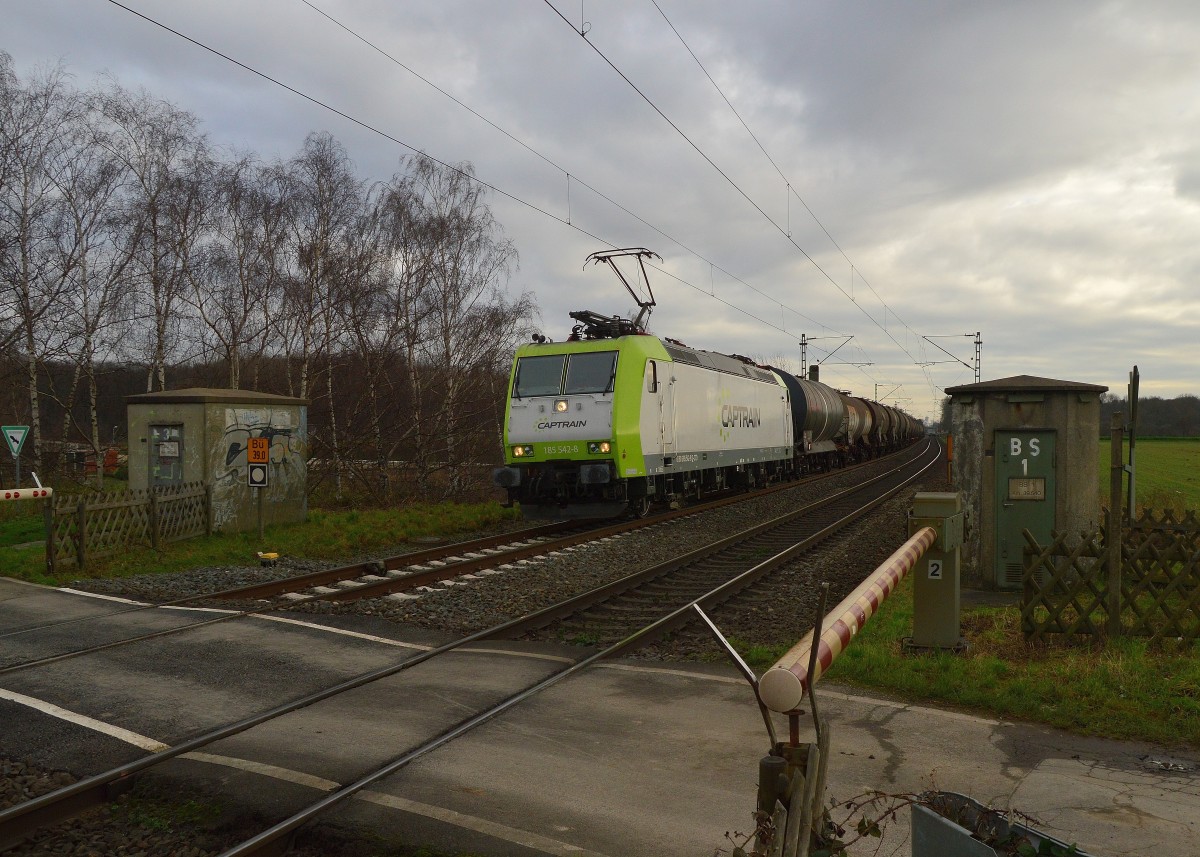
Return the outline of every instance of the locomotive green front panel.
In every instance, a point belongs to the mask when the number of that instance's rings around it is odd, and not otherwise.
[[[670,360],[658,339],[651,336],[628,336],[614,339],[525,344],[518,349],[511,373],[505,419],[505,461],[509,466],[550,461],[612,462],[618,477],[645,476],[641,439],[641,392],[648,360],[662,363]]]
[[[995,584],[1001,588],[1019,588],[1022,584],[1024,539],[1023,530],[1028,529],[1040,544],[1049,544],[1055,524],[1055,449],[1056,433],[1052,430],[1000,430],[995,433],[995,531],[996,545],[994,565]]]

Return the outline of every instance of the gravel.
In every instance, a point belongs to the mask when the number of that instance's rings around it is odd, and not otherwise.
[[[379,598],[342,603],[318,602],[287,607],[286,612],[331,615],[371,615],[401,624],[454,634],[466,634],[507,621],[678,555],[684,549],[694,549],[733,534],[754,522],[777,517],[861,480],[864,472],[881,472],[896,466],[890,462],[872,462],[854,473],[842,473],[742,503],[706,511],[544,557],[530,559],[462,584],[425,589],[417,599]],[[791,635],[797,626],[793,621],[761,629],[762,618],[777,613],[811,623],[810,595],[816,579],[831,580],[830,606],[836,603],[905,538],[903,512],[910,504],[909,494],[882,507],[793,566],[788,567],[755,591],[768,594],[775,606],[735,610],[735,624],[725,635],[756,642],[776,634]],[[336,565],[284,557],[276,567],[222,566],[199,568],[176,574],[156,574],[106,580],[88,579],[72,582],[72,588],[161,603],[264,581],[279,579]],[[642,656],[676,659],[713,656],[715,648],[666,646],[643,652]],[[262,607],[262,603],[222,601],[221,607]],[[381,559],[397,551],[346,560]],[[737,600],[717,614],[722,617],[739,604]]]

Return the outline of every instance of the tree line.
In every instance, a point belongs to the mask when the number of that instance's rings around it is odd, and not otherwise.
[[[1139,396],[1137,400],[1138,408],[1136,431],[1139,437],[1200,437],[1200,396],[1185,394],[1171,399]],[[1100,395],[1100,437],[1109,437],[1112,413],[1119,412],[1124,415],[1124,422],[1128,424],[1131,416],[1127,399],[1107,392]],[[952,428],[951,413],[951,397],[945,396],[941,404],[940,431],[950,432]]]
[[[309,399],[310,452],[342,493],[346,477],[372,493],[383,490],[387,462],[403,461],[419,491],[455,494],[464,490],[471,463],[499,457],[499,406],[511,351],[530,329],[537,310],[529,293],[511,296],[506,286],[519,261],[516,249],[492,214],[469,163],[448,167],[423,156],[404,158],[389,180],[369,181],[358,174],[343,146],[328,132],[311,132],[291,159],[264,160],[252,153],[227,151],[208,140],[197,117],[162,99],[106,79],[89,89],[76,88],[61,65],[19,76],[11,57],[0,50],[0,379],[6,392],[0,408],[6,419],[31,425],[26,455],[35,469],[61,467],[64,450],[78,444],[98,453],[111,442],[114,403],[127,394],[202,385],[280,393]]]
[[[1200,396],[1185,394],[1171,399],[1139,396],[1136,401],[1138,409],[1136,431],[1139,437],[1200,437]],[[1112,413],[1117,412],[1123,413],[1124,421],[1128,425],[1131,415],[1127,399],[1106,393],[1101,395],[1101,434],[1106,438],[1109,434]]]

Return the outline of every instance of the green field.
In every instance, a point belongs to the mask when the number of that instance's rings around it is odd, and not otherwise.
[[[264,542],[259,543],[256,532],[221,534],[165,544],[158,552],[145,545],[90,562],[85,572],[69,567],[56,580],[45,573],[43,513],[40,502],[0,503],[0,575],[56,586],[80,577],[119,577],[145,573],[169,573],[207,565],[256,564],[256,550],[275,551],[285,556],[334,560],[345,559],[365,553],[399,549],[408,541],[455,536],[491,529],[515,520],[517,510],[504,508],[498,503],[412,503],[399,508],[325,511],[311,510],[307,523],[274,526],[266,530]]]
[[[1139,507],[1161,510],[1169,508],[1177,512],[1187,509],[1200,510],[1200,438],[1149,438],[1136,441],[1136,502]],[[1107,439],[1101,439],[1100,462],[1100,492],[1104,505],[1108,504],[1109,488],[1110,444]]]

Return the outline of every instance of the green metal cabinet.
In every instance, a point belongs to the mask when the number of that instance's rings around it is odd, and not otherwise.
[[[1048,543],[1055,525],[1056,457],[1056,431],[1049,429],[1034,430],[999,430],[995,432],[995,529],[996,545],[994,570],[996,585],[1001,588],[1019,588],[1022,580],[1022,556],[1025,545],[1023,530],[1028,529],[1040,543]]]

